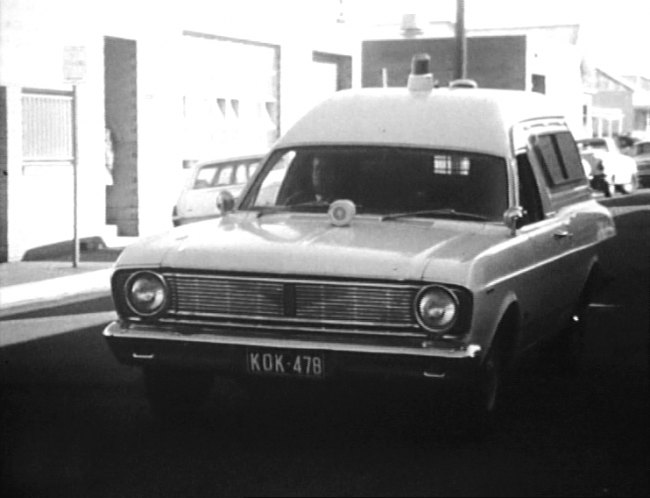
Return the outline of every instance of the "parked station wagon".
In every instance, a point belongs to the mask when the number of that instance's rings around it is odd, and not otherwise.
[[[142,366],[150,404],[158,414],[171,415],[200,404],[216,375],[256,381],[266,377],[295,382],[301,377],[316,382],[353,378],[391,379],[453,386],[454,397],[468,401],[461,405],[477,427],[495,416],[503,377],[525,352],[543,344],[553,345],[554,360],[568,368],[574,366],[590,296],[602,270],[598,246],[616,233],[610,213],[592,198],[577,147],[562,115],[541,94],[472,88],[466,83],[435,89],[427,69],[410,74],[408,87],[341,91],[311,110],[277,142],[237,203],[227,194],[220,195],[221,218],[177,228],[126,248],[116,263],[111,289],[119,317],[103,333],[119,361]]]
[[[250,155],[224,159],[200,162],[194,165],[172,211],[172,224],[177,226],[220,216],[216,202],[218,193],[226,189],[234,196],[239,195],[258,167],[261,159],[260,155]]]

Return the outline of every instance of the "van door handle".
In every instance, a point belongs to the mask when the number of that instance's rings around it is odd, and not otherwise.
[[[569,238],[573,237],[573,234],[567,229],[561,229],[555,232],[554,231],[553,237],[556,239],[561,239],[569,237]]]

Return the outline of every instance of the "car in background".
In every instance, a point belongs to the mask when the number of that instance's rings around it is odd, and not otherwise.
[[[612,136],[581,139],[576,141],[581,157],[587,161],[591,167],[590,182],[593,189],[598,190],[609,196],[613,193],[611,189],[623,193],[632,193],[637,187],[637,170],[635,161],[630,157],[622,153]]]
[[[632,147],[630,153],[631,157],[635,160],[637,167],[637,176],[638,186],[642,188],[650,188],[650,140],[643,140],[635,143]]]
[[[172,216],[173,225],[177,226],[216,217],[220,215],[216,202],[219,192],[226,189],[235,196],[239,195],[248,181],[259,166],[262,155],[251,155],[218,160],[206,161],[195,164],[173,209]]]

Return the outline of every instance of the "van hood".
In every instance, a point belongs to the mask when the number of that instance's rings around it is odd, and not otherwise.
[[[443,282],[458,282],[460,267],[467,266],[476,255],[504,238],[507,232],[503,227],[486,223],[437,219],[402,219],[382,221],[376,216],[358,216],[346,227],[333,226],[326,214],[282,213],[268,214],[258,217],[256,213],[240,212],[227,215],[221,218],[179,227],[163,234],[145,239],[126,248],[116,263],[116,268],[131,267],[156,267],[198,270],[334,277],[404,280],[432,279]]]

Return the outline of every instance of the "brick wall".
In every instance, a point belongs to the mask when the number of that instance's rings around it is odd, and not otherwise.
[[[440,86],[446,86],[453,79],[455,59],[455,38],[437,39],[372,40],[363,42],[362,53],[362,86],[367,87],[379,87],[382,83],[382,69],[386,68],[388,79],[388,86],[405,87],[407,82],[412,56],[418,53],[427,53],[431,58],[431,69]],[[483,88],[492,88],[526,90],[526,36],[492,36],[467,38],[467,77],[473,79]]]

